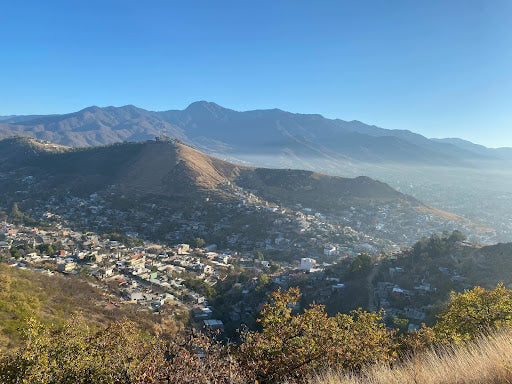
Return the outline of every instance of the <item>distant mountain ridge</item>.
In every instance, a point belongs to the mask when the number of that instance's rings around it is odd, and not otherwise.
[[[120,107],[102,107],[92,106],[76,112],[62,115],[35,116],[13,116],[0,118],[0,138],[15,136],[27,136],[71,146],[93,146],[125,141],[145,141],[159,135],[164,124],[168,136],[176,138],[201,150],[220,157],[241,159],[247,161],[256,156],[270,156],[278,158],[276,166],[290,166],[296,168],[313,168],[312,161],[321,160],[335,167],[341,162],[391,163],[428,165],[471,166],[481,162],[512,160],[512,148],[491,149],[458,139],[430,139],[410,131],[384,129],[359,122],[325,118],[317,114],[297,114],[275,109],[240,112],[225,108],[211,102],[200,101],[190,104],[185,110],[173,110],[158,112],[150,111],[131,105]]]

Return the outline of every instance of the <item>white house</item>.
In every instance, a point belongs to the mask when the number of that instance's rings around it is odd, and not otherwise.
[[[314,259],[310,258],[301,258],[300,265],[299,269],[302,270],[309,272],[312,268],[313,269],[316,263],[316,262]]]

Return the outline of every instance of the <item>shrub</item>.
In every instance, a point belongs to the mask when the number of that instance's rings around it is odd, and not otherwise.
[[[512,291],[507,289],[500,282],[495,289],[487,290],[481,287],[475,287],[462,293],[451,293],[449,302],[444,310],[439,315],[439,321],[435,324],[434,329],[437,340],[444,343],[449,342],[459,343],[463,341],[471,340],[487,332],[512,325]]]
[[[347,370],[359,370],[367,364],[394,360],[396,356],[392,333],[387,331],[382,321],[382,314],[365,312],[359,309],[348,314],[339,314],[334,317],[328,317],[322,305],[312,305],[302,313],[293,314],[292,309],[298,302],[300,293],[298,289],[292,288],[283,292],[279,290],[272,293],[258,320],[262,327],[262,332],[253,332],[247,331],[242,334],[243,342],[239,349],[241,362],[250,368],[259,383],[277,382],[289,379],[305,380],[312,372],[330,367]]]
[[[116,322],[97,332],[92,331],[84,322],[77,318],[72,318],[62,329],[53,332],[34,319],[29,320],[24,330],[25,344],[18,352],[0,357],[0,383],[5,384],[23,383],[38,384],[66,384],[85,383],[113,384],[150,383],[227,383],[234,384],[244,382],[246,376],[235,360],[230,358],[228,349],[212,342],[204,335],[186,335],[170,340],[160,337],[153,337],[143,333],[131,322]]]

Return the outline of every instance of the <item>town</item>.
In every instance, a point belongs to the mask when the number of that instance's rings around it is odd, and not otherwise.
[[[415,329],[426,319],[434,301],[423,298],[440,294],[437,287],[422,275],[417,278],[403,278],[406,267],[401,259],[411,252],[409,248],[401,249],[395,245],[379,249],[369,236],[364,236],[350,228],[326,223],[320,214],[293,214],[302,229],[325,230],[327,234],[338,229],[343,237],[343,246],[335,242],[328,242],[322,233],[303,243],[292,242],[279,232],[261,244],[257,250],[234,250],[207,243],[198,236],[192,242],[170,245],[115,233],[109,234],[74,230],[64,225],[66,220],[57,215],[45,212],[47,228],[4,222],[0,227],[0,254],[3,260],[13,267],[28,268],[50,274],[57,273],[83,278],[107,292],[115,305],[134,303],[155,314],[177,316],[187,320],[195,327],[223,331],[227,326],[230,335],[243,324],[252,324],[270,292],[280,287],[299,286],[304,295],[297,309],[312,302],[323,303],[334,311],[348,311],[357,307],[363,307],[373,310],[383,308],[391,319],[398,318],[408,319],[408,329]],[[277,249],[302,249],[305,256],[294,259],[275,259]],[[465,279],[456,274],[452,276],[446,267],[438,272],[460,282]],[[259,207],[273,214],[281,207]],[[353,267],[362,261],[367,265]],[[92,196],[92,201],[98,202],[98,197]]]

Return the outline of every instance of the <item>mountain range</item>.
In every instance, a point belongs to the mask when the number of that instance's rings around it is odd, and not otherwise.
[[[125,141],[144,141],[162,134],[164,126],[166,135],[217,157],[254,164],[296,168],[334,170],[342,164],[358,163],[459,166],[470,167],[512,159],[512,148],[491,149],[460,139],[430,139],[410,131],[385,129],[359,122],[325,118],[317,114],[297,114],[275,109],[240,112],[225,108],[211,102],[200,101],[193,103],[183,110],[173,110],[157,112],[145,110],[131,105],[120,107],[89,107],[74,113],[55,115],[6,116],[0,118],[0,138],[15,136],[28,136],[64,145],[77,147],[103,145]]]

